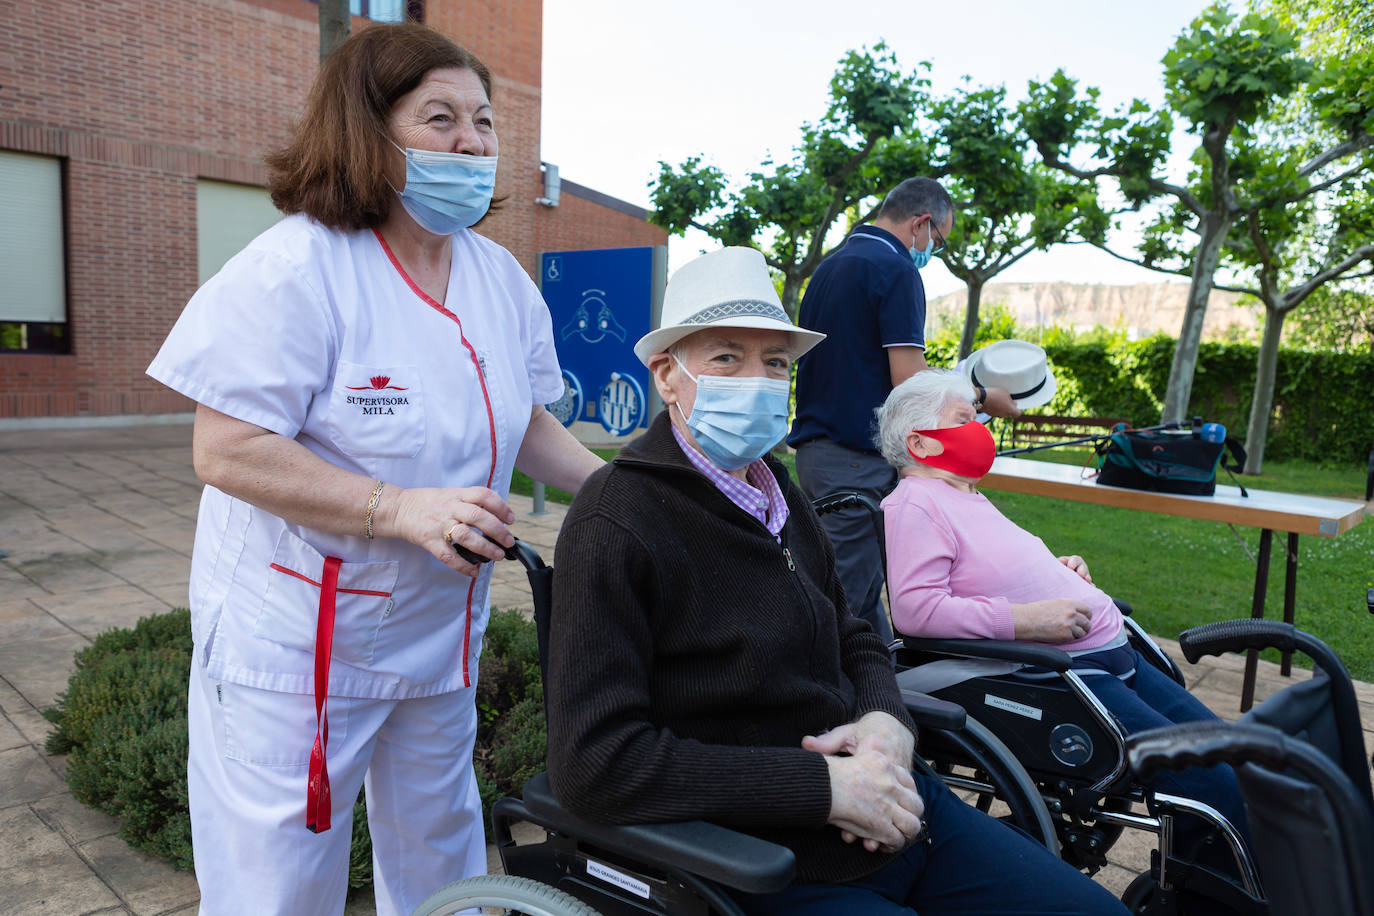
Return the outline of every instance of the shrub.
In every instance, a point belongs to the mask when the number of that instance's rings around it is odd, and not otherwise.
[[[192,654],[189,611],[180,609],[140,620],[133,629],[113,629],[99,635],[91,645],[76,654],[74,672],[55,706],[44,714],[57,725],[47,742],[48,753],[67,754],[67,782],[77,800],[120,819],[120,836],[131,845],[189,871],[193,864],[186,778],[187,742],[187,690]],[[495,798],[514,792],[545,765],[545,735],[542,690],[534,624],[515,611],[493,613],[480,663],[477,695],[479,723],[474,761],[486,817]],[[350,888],[368,887],[372,880],[372,851],[363,796],[355,803],[349,879]]]
[[[183,870],[191,868],[192,860],[186,793],[186,691],[191,655],[189,611],[180,610],[140,620],[132,630],[118,629],[103,634],[76,655],[76,670],[54,708],[45,714],[58,726],[46,743],[49,753],[68,753],[67,781],[76,799],[120,819],[120,836],[129,844],[164,858]]]
[[[474,761],[485,822],[489,822],[491,805],[501,796],[518,794],[524,782],[544,769],[546,756],[546,734],[542,682],[535,624],[516,610],[493,612],[485,635],[477,688],[478,730]]]

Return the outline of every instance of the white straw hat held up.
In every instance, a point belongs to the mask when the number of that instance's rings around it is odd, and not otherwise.
[[[976,385],[1006,389],[1019,409],[1027,410],[1044,405],[1052,399],[1057,389],[1056,380],[1048,368],[1046,352],[1042,348],[1030,342],[1018,340],[1004,340],[992,343],[970,354],[963,367],[964,374]]]
[[[678,341],[695,332],[710,328],[750,328],[788,332],[794,360],[825,338],[824,334],[799,328],[789,320],[782,306],[761,252],[749,247],[728,247],[701,256],[683,266],[669,280],[664,296],[660,327],[643,336],[634,346],[635,355],[647,366],[652,355],[666,350]]]

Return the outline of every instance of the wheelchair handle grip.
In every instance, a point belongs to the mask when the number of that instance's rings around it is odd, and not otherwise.
[[[1069,670],[1072,666],[1072,658],[1064,651],[1053,647],[1015,641],[980,639],[936,639],[904,636],[902,640],[904,648],[918,652],[1007,661],[1042,667],[1061,673]]]
[[[1288,757],[1287,737],[1276,728],[1251,724],[1232,724],[1220,721],[1208,721],[1166,726],[1142,731],[1128,737],[1126,743],[1128,763],[1133,773],[1143,781],[1148,781],[1161,771],[1177,771],[1196,766],[1209,767],[1224,763],[1233,764],[1250,761],[1271,768],[1281,768]]]
[[[1179,636],[1180,647],[1188,663],[1195,663],[1204,656],[1219,655],[1226,652],[1273,648],[1288,652],[1302,649],[1296,629],[1293,625],[1277,621],[1244,618],[1211,623],[1185,630]]]
[[[517,537],[512,547],[504,548],[506,560],[517,559],[528,572],[534,572],[547,567],[541,556],[532,546]]]

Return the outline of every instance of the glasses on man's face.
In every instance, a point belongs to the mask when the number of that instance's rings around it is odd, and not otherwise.
[[[929,228],[935,243],[932,255],[937,255],[944,251],[946,246],[946,241],[943,235],[939,231],[934,222],[933,218],[930,219]]]

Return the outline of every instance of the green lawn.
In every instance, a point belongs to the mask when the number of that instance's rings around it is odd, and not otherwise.
[[[1134,605],[1136,618],[1152,633],[1172,637],[1192,625],[1250,614],[1259,531],[1254,529],[989,490],[987,494],[1011,520],[1040,536],[1055,554],[1080,554],[1087,559],[1097,585]],[[1300,537],[1295,623],[1333,645],[1358,680],[1374,681],[1374,618],[1366,611],[1365,592],[1374,585],[1374,520],[1368,520],[1336,538]],[[1365,469],[1357,466],[1328,468],[1309,463],[1269,461],[1262,476],[1241,478],[1248,487],[1358,500],[1363,500]],[[1285,535],[1275,533],[1267,602],[1267,616],[1282,618]],[[1077,464],[1085,462],[1088,451],[1069,447],[1027,457]],[[517,472],[512,491],[530,494],[530,480]],[[570,502],[569,494],[550,489],[550,501]],[[609,459],[616,449],[601,449],[597,453]],[[1223,472],[1220,482],[1231,482]],[[791,467],[791,455],[782,458]]]

